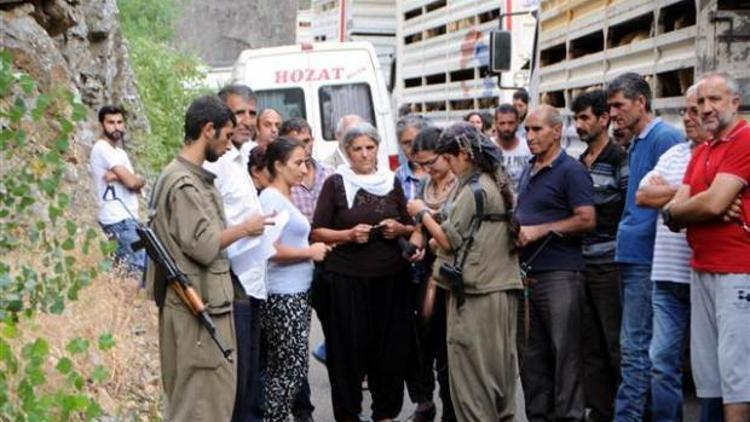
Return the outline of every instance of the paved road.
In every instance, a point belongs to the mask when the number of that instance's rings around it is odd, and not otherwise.
[[[334,421],[330,398],[330,387],[325,366],[311,358],[310,360],[309,381],[312,393],[312,401],[316,409],[314,415],[315,420],[319,422]],[[697,400],[694,396],[687,396],[684,410],[684,421],[699,421],[699,408]],[[324,338],[319,323],[313,312],[313,318],[310,342],[311,350]],[[411,415],[415,407],[408,398],[408,394],[404,393],[404,406],[397,420],[404,421]],[[518,407],[516,422],[527,422],[523,409],[524,404],[522,392],[519,383],[517,402]],[[371,400],[368,392],[364,390],[363,411],[362,416],[366,418],[370,417],[370,408]],[[440,401],[436,391],[435,397],[438,408],[438,415],[440,415]]]

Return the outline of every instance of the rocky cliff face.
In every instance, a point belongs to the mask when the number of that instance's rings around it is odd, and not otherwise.
[[[296,16],[298,7],[302,4],[310,2],[295,0],[255,1],[215,0],[208,2],[202,0],[187,0],[182,3],[181,15],[177,27],[179,37],[182,41],[179,46],[197,55],[211,66],[225,66],[233,64],[240,52],[246,49],[294,44],[296,33]]]
[[[63,86],[72,89],[91,110],[91,120],[78,131],[76,140],[83,145],[89,145],[96,139],[98,127],[94,113],[105,103],[124,104],[129,111],[129,129],[147,130],[148,126],[138,94],[133,73],[128,60],[127,48],[119,28],[116,0],[34,0],[30,1],[0,0],[0,48],[9,50],[18,69],[27,73],[36,81],[41,90],[46,91]]]
[[[88,151],[100,132],[96,113],[102,105],[111,103],[124,105],[129,112],[128,127],[130,131],[148,131],[148,124],[136,87],[135,77],[129,63],[127,47],[119,27],[116,0],[34,0],[30,1],[0,0],[0,48],[11,52],[13,66],[28,74],[36,81],[39,91],[51,93],[60,88],[70,89],[90,109],[88,119],[77,126],[70,155],[64,159],[70,164],[64,176],[74,192],[73,200],[76,207],[92,210],[81,216],[93,221],[93,196],[87,171]],[[49,140],[49,127],[55,123],[50,121],[28,129],[32,146],[38,147]],[[12,171],[13,163],[3,163],[0,172]]]

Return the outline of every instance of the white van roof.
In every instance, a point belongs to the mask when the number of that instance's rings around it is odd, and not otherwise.
[[[255,58],[271,56],[278,56],[288,54],[297,54],[300,52],[323,52],[334,51],[338,52],[350,50],[369,50],[375,58],[376,57],[374,48],[370,42],[317,42],[313,43],[305,43],[292,45],[243,50],[238,58],[237,63],[241,63],[251,58]],[[375,61],[377,69],[379,67],[379,62]]]

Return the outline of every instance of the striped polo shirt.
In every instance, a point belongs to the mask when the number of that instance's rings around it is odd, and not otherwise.
[[[665,281],[681,283],[690,283],[690,262],[692,251],[688,244],[684,230],[678,233],[671,232],[663,223],[660,215],[657,224],[651,277],[652,281]],[[667,150],[659,159],[656,165],[641,181],[639,187],[647,186],[652,175],[658,174],[668,183],[673,186],[679,187],[682,183],[684,175],[691,158],[691,142],[682,142]]]

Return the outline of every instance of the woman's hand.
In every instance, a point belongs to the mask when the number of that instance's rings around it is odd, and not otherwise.
[[[404,231],[404,225],[393,219],[389,218],[380,222],[379,225],[384,226],[383,233],[383,237],[386,239],[393,239],[401,235]]]
[[[349,240],[354,243],[367,243],[369,239],[369,233],[372,226],[367,224],[359,224],[349,230]]]
[[[332,251],[332,247],[325,244],[326,243],[318,242],[313,244],[309,248],[310,258],[316,262],[320,262],[324,260],[328,252]]]
[[[413,218],[422,210],[426,208],[427,208],[426,205],[423,200],[418,199],[414,199],[407,202],[407,211],[412,218]]]
[[[416,252],[408,258],[409,262],[419,262],[423,260],[425,256],[425,252],[426,253],[424,248],[418,248],[414,251]]]

